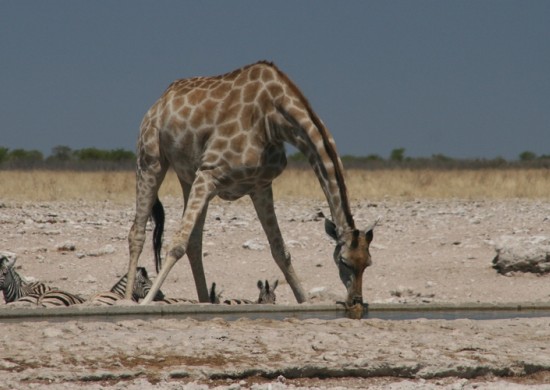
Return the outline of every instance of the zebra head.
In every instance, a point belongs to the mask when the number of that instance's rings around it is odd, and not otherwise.
[[[143,267],[138,267],[137,269],[136,278],[133,291],[133,300],[137,301],[144,298],[149,292],[153,284],[151,280],[148,276],[146,269]],[[164,299],[164,294],[159,290],[153,299],[155,301],[159,301]]]
[[[136,277],[134,285],[132,292],[132,300],[136,302],[145,297],[151,288],[153,282],[149,278],[146,269],[143,267],[138,267],[136,273]],[[126,274],[112,287],[110,291],[118,294],[123,298],[125,293],[128,280],[128,275]],[[164,294],[159,290],[153,299],[156,301],[164,299]]]
[[[17,258],[15,254],[11,252],[4,251],[0,253],[0,290],[3,290],[5,287],[6,279],[15,264]]]
[[[275,280],[272,287],[270,287],[269,283],[266,279],[264,284],[260,279],[257,284],[260,291],[259,297],[257,303],[262,304],[276,304],[276,297],[275,290],[278,285],[278,280]]]

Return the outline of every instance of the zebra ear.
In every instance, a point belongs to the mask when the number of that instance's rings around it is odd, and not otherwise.
[[[272,288],[272,292],[277,288],[278,284],[278,280],[277,278],[273,284]]]
[[[0,267],[5,268],[11,268],[15,265],[17,258],[16,254],[11,252],[3,251],[5,252],[0,252]]]
[[[139,275],[143,276],[144,278],[148,278],[148,274],[145,268],[143,267],[137,267],[137,271],[136,274]]]
[[[258,289],[263,290],[263,282],[260,280],[258,280],[257,285]]]

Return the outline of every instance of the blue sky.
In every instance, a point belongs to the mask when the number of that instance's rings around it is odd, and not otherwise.
[[[444,1],[232,1],[100,0],[0,1],[0,147],[37,149],[48,155],[54,146],[65,145],[75,149],[87,147],[134,149],[142,116],[174,78],[220,74],[262,59],[273,61],[299,86],[332,133],[341,154],[388,156],[393,148],[405,147],[407,156],[430,156],[437,153],[459,158],[515,158],[524,151],[550,155],[550,1]]]

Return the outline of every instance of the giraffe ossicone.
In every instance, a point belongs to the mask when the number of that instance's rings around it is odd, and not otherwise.
[[[202,259],[202,234],[209,201],[215,196],[228,200],[234,200],[246,195],[250,196],[259,219],[268,239],[273,257],[291,288],[298,302],[304,302],[307,298],[293,265],[279,228],[273,205],[272,182],[286,167],[285,142],[293,145],[307,157],[319,181],[330,208],[333,221],[327,221],[325,229],[336,242],[334,258],[339,270],[339,275],[347,290],[346,304],[362,303],[362,281],[365,268],[371,264],[369,246],[373,236],[372,229],[360,231],[356,228],[350,209],[343,168],[332,136],[297,86],[272,63],[262,61],[219,76],[183,79],[173,82],[142,119],[139,139],[136,180],[136,215],[129,234],[129,286],[133,285],[138,260],[143,248],[147,220],[152,214],[156,225],[153,239],[158,274],[149,293],[142,303],[150,303],[173,266],[184,254],[188,255],[200,302],[209,302],[209,297]],[[164,211],[158,196],[158,191],[169,167],[173,168],[182,187],[185,203],[183,217],[169,247],[166,258],[161,267],[160,252],[164,222]],[[127,289],[126,296],[130,297],[132,289]]]

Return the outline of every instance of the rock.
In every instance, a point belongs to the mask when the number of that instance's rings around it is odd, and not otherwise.
[[[90,257],[97,257],[111,254],[115,253],[115,249],[112,245],[108,244],[101,248],[96,250],[85,252],[80,252],[76,253],[77,258],[82,258],[87,256]]]
[[[492,262],[495,269],[502,274],[515,271],[538,273],[545,273],[550,272],[550,237],[544,236],[521,237],[511,236],[502,236],[495,245],[496,255]]]
[[[57,338],[61,336],[62,335],[62,331],[60,329],[51,327],[46,327],[48,328],[43,329],[43,335],[48,338]]]
[[[265,249],[265,245],[258,242],[254,239],[250,239],[252,240],[248,240],[244,243],[242,245],[243,248],[251,250],[255,250],[260,251]]]
[[[59,252],[67,252],[74,251],[76,250],[76,246],[73,242],[69,241],[67,241],[57,245],[56,250]]]
[[[91,275],[88,275],[82,280],[86,283],[97,283],[97,279]]]

